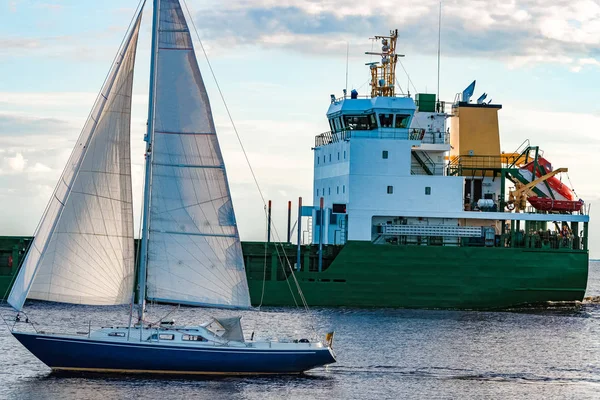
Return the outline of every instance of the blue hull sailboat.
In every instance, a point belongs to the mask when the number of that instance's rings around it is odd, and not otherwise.
[[[76,372],[109,372],[165,374],[286,374],[303,372],[335,361],[333,354],[329,348],[319,343],[294,343],[222,340],[199,327],[175,327],[171,329],[143,329],[141,333],[145,340],[139,341],[140,328],[132,329],[130,339],[126,340],[128,328],[107,328],[91,333],[89,337],[79,337],[67,335],[15,332],[12,333],[30,352],[55,371]],[[120,332],[123,336],[117,336]]]
[[[8,299],[9,304],[20,313],[27,298],[65,303],[109,306],[133,302],[134,285],[138,288],[138,321],[125,327],[114,327],[73,335],[15,329],[24,325],[16,322],[11,332],[18,341],[53,370],[74,371],[199,374],[297,373],[335,362],[331,333],[324,343],[318,340],[258,341],[245,339],[239,318],[217,318],[198,326],[179,326],[162,322],[152,324],[145,321],[145,301],[236,309],[250,309],[250,301],[238,231],[228,183],[207,94],[196,59],[189,29],[179,0],[154,0],[151,69],[144,188],[139,270],[135,281],[130,144],[131,99],[136,49],[144,3],[140,6],[41,220]]]

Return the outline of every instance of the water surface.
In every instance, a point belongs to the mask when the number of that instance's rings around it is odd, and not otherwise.
[[[313,309],[308,314],[299,310],[269,308],[259,312],[242,312],[246,333],[254,331],[257,338],[280,336],[310,337],[315,330],[322,333],[332,329],[336,331],[335,348],[339,363],[299,376],[209,378],[173,378],[93,375],[71,376],[56,375],[21,346],[4,327],[0,328],[0,399],[7,399],[199,399],[304,399],[475,398],[529,399],[600,398],[600,304],[587,303],[577,307],[515,310],[503,312],[484,312],[386,309],[372,310],[350,309]],[[57,331],[87,331],[91,319],[92,327],[127,323],[128,307],[101,308],[38,303],[27,306],[28,315],[45,329]],[[236,312],[152,306],[150,316],[157,319],[170,312],[179,324],[203,322],[208,315],[234,315]],[[591,262],[587,295],[600,296],[600,262]],[[3,306],[0,310],[4,316],[10,313],[10,308]]]

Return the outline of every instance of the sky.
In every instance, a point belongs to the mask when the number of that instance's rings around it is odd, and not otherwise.
[[[365,63],[373,60],[363,52],[373,50],[370,37],[399,28],[398,51],[406,55],[396,72],[402,91],[437,92],[438,0],[405,1],[295,0],[233,0],[226,2],[185,0],[265,197],[273,200],[275,222],[284,241],[288,199],[296,206],[299,195],[311,202],[314,136],[329,129],[326,117],[330,94],[342,95],[348,65],[348,88],[367,94],[369,73]],[[540,146],[554,167],[568,167],[570,180],[577,195],[591,205],[590,243],[592,258],[600,258],[600,224],[594,218],[600,197],[597,174],[600,169],[600,0],[443,0],[439,97],[449,102],[476,78],[475,98],[485,91],[493,102],[504,106],[499,114],[502,150],[512,152],[525,140]],[[32,235],[138,5],[138,0],[104,0],[100,2],[68,0],[0,0],[0,197],[0,235]],[[195,34],[196,53],[209,95],[226,165],[242,240],[265,240],[264,208]],[[143,139],[147,113],[151,8],[149,3],[144,13],[136,62],[132,116],[132,147],[134,207],[139,222],[143,166]]]

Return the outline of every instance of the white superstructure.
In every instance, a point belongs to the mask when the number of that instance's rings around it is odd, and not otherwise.
[[[528,209],[513,196],[529,197],[538,194],[543,199],[562,200],[572,192],[552,181],[554,173],[549,163],[539,155],[539,148],[528,145],[515,153],[501,154],[497,113],[501,105],[469,101],[475,86],[474,81],[453,104],[451,113],[446,113],[445,103],[432,94],[417,94],[414,99],[409,96],[396,96],[394,89],[395,78],[393,70],[398,56],[395,52],[397,30],[388,36],[376,36],[382,43],[381,63],[370,63],[372,96],[360,97],[356,91],[337,99],[332,95],[327,115],[330,130],[315,137],[313,203],[311,243],[326,245],[341,245],[349,241],[365,241],[394,244],[511,246],[510,237],[516,232],[537,235],[535,247],[542,232],[550,231],[546,223],[560,221],[574,230],[573,237],[578,237],[578,222],[588,223],[589,217],[580,211],[583,201],[567,201],[550,211],[561,215],[559,219],[532,208]],[[508,193],[507,185],[514,184],[516,188]]]
[[[314,204],[318,206],[321,196],[324,200],[325,217],[323,244],[343,244],[345,240],[373,240],[373,222],[381,218],[381,223],[393,216],[401,216],[410,211],[426,214],[443,210],[458,212],[462,210],[463,177],[444,177],[445,157],[449,149],[445,125],[445,113],[427,113],[425,118],[415,117],[416,105],[411,97],[379,97],[366,99],[354,99],[346,98],[332,102],[327,113],[332,131],[318,136],[314,154]],[[436,122],[441,121],[439,132],[427,128],[414,128],[416,121],[421,122],[432,116]],[[314,219],[313,242],[318,243],[320,236],[318,210]],[[332,213],[334,203],[346,205],[346,214]]]

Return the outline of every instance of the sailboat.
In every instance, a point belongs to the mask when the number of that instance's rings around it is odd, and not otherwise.
[[[297,373],[335,362],[331,335],[325,340],[254,341],[245,339],[239,317],[213,319],[203,324],[192,326],[145,322],[145,299],[157,302],[226,308],[251,308],[239,236],[225,169],[206,91],[195,55],[191,35],[179,0],[154,0],[148,122],[146,143],[143,209],[138,277],[138,323],[132,323],[132,310],[128,326],[104,328],[80,336],[18,329],[22,324],[15,323],[11,331],[18,341],[54,371],[72,371],[195,374],[224,374]],[[130,143],[131,104],[134,64],[144,2],[137,12],[36,231],[35,236],[8,298],[8,303],[21,314],[26,298],[66,303],[109,306],[134,302],[135,278]],[[17,314],[16,320],[23,322],[23,317]]]

